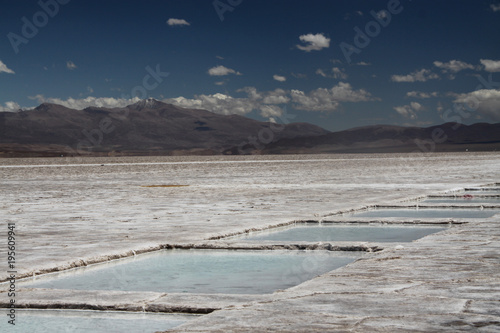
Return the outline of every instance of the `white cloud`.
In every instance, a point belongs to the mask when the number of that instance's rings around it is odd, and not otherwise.
[[[494,121],[500,121],[500,90],[490,89],[483,89],[481,90],[477,90],[473,92],[465,94],[461,94],[456,98],[455,103],[462,103],[467,104],[470,108],[475,110],[479,113],[489,118]]]
[[[247,93],[248,97],[252,100],[259,100],[263,98],[263,97],[262,93],[258,92],[256,88],[254,87],[245,87],[236,91],[239,92],[243,92]]]
[[[323,77],[328,77],[328,75],[321,69],[317,69],[315,73],[318,75],[322,76]]]
[[[15,112],[22,108],[20,106],[18,103],[11,101],[9,101],[5,103],[5,106],[0,105],[0,112]]]
[[[7,67],[0,59],[0,73],[5,72],[3,73],[15,74],[15,72]]]
[[[381,19],[385,19],[387,17],[388,13],[386,10],[380,10],[380,11],[376,13],[377,18]]]
[[[273,79],[280,82],[284,82],[286,81],[286,77],[284,76],[277,75],[273,75]]]
[[[333,67],[331,71],[332,71],[333,75],[332,73],[331,75],[326,73],[321,69],[317,69],[315,73],[316,74],[326,78],[332,78],[345,80],[348,76],[343,68],[335,67]]]
[[[418,112],[424,109],[424,108],[420,103],[416,102],[411,102],[409,105],[397,106],[393,108],[401,115],[407,118],[413,119],[417,119],[417,112]]]
[[[348,75],[345,73],[344,69],[341,69],[337,67],[333,67],[335,68],[332,68],[333,76],[335,79],[347,79]]]
[[[261,117],[273,119],[279,117],[283,114],[283,109],[278,106],[274,105],[261,105],[259,108],[261,112]]]
[[[190,23],[183,19],[169,18],[166,23],[170,26],[190,26]]]
[[[225,84],[225,81],[219,81],[215,82],[215,85],[221,86]]]
[[[317,33],[319,34],[312,34],[302,35],[299,37],[300,41],[308,45],[303,46],[305,45],[296,45],[297,48],[303,51],[308,52],[315,50],[318,51],[324,48],[328,48],[330,45],[330,39],[326,37],[321,33]]]
[[[484,66],[484,70],[490,72],[500,72],[500,60],[494,61],[496,60],[480,59],[480,63]]]
[[[208,70],[208,74],[212,76],[225,76],[230,74],[241,75],[243,75],[242,74],[234,70],[221,65],[220,66],[216,66],[211,68]]]
[[[369,66],[372,64],[370,63],[369,63],[362,61],[357,63],[356,64],[356,65],[363,66]]]
[[[75,65],[73,61],[67,61],[66,65],[69,70],[73,70],[77,68],[77,66]]]
[[[289,103],[290,99],[287,95],[286,91],[282,89],[276,89],[273,91],[267,92],[264,96],[262,100],[263,104],[284,104]]]
[[[490,7],[493,11],[494,12],[500,11],[500,4],[494,5],[496,4],[491,4]]]
[[[306,79],[307,77],[307,75],[302,73],[293,73],[292,71],[291,75],[296,78],[299,79]]]
[[[290,94],[293,102],[296,109],[311,111],[332,111],[337,110],[341,102],[357,102],[377,100],[371,96],[371,94],[362,89],[354,91],[349,83],[340,82],[340,83],[330,89],[322,88],[315,89],[307,94],[299,90],[292,90]]]
[[[433,92],[429,93],[416,91],[409,91],[411,92],[407,92],[406,96],[408,97],[417,98],[426,99],[434,97],[438,97],[438,93],[437,92]]]
[[[233,114],[244,115],[249,113],[253,110],[258,108],[259,105],[248,98],[234,98],[225,94],[217,93],[212,95],[195,95],[193,99],[188,99],[181,97],[163,100],[164,102],[188,108],[193,108],[204,109],[218,114],[227,115]]]
[[[439,113],[441,114],[443,112],[444,108],[440,100],[437,104],[436,109],[438,112]]]
[[[456,73],[463,70],[468,69],[472,69],[476,68],[472,65],[458,60],[451,60],[451,61],[444,63],[440,61],[435,61],[433,62],[434,66],[435,66],[441,69],[445,72],[449,72]]]
[[[421,82],[425,82],[428,80],[434,79],[438,79],[440,77],[436,74],[431,72],[430,70],[426,69],[422,69],[418,71],[416,71],[407,75],[392,75],[391,80],[395,82],[414,82],[418,81]]]

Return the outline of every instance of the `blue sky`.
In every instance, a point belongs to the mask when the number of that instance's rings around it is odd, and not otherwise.
[[[500,122],[500,0],[413,1],[409,0],[370,1],[296,0],[163,0],[159,1],[71,0],[0,0],[0,110],[9,111],[36,106],[45,101],[80,109],[90,106],[118,107],[128,105],[140,98],[151,97],[181,106],[206,109],[221,114],[236,113],[260,120],[280,120],[307,121],[333,131],[375,124],[429,126],[451,121],[467,122]]]

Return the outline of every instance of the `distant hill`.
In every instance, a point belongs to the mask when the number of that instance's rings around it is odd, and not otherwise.
[[[257,153],[264,154],[331,153],[375,153],[398,152],[431,152],[466,151],[500,151],[500,124],[479,123],[471,125],[466,125],[455,123],[446,123],[441,125],[424,128],[414,127],[404,127],[384,125],[376,125],[356,128],[312,137],[292,138],[284,138],[269,144]]]
[[[181,108],[152,99],[147,99],[123,108],[106,108],[90,107],[83,110],[70,109],[60,105],[44,103],[32,110],[13,112],[0,112],[0,157],[19,156],[131,155],[150,155],[221,154],[232,147],[237,154],[246,153],[240,148],[253,139],[257,140],[257,147],[262,149],[261,142],[267,143],[284,138],[311,137],[330,132],[317,126],[305,123],[295,123],[279,126],[266,122],[262,122],[237,115],[220,115],[205,110]]]

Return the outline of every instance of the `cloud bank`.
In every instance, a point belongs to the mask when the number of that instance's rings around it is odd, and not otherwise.
[[[438,75],[434,73],[427,69],[421,69],[421,70],[413,72],[409,74],[405,75],[392,75],[391,80],[394,82],[425,82],[432,79],[438,79],[439,77]]]
[[[484,66],[484,70],[488,72],[500,72],[500,60],[497,61],[493,60],[484,59],[480,59],[480,63]]]
[[[454,102],[457,103],[462,103],[468,105],[471,109],[475,109],[479,113],[484,116],[494,121],[500,121],[500,90],[490,89],[484,89],[480,90],[477,90],[473,92],[458,95]]]

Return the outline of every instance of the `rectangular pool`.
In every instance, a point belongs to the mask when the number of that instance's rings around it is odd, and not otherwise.
[[[489,187],[491,188],[485,187],[483,188],[465,188],[465,193],[475,195],[473,194],[484,195],[500,195],[500,188],[494,187]]]
[[[361,257],[361,253],[347,252],[313,251],[248,251],[226,250],[164,250],[129,258],[65,271],[28,279],[21,283],[26,287],[63,289],[98,290],[143,291],[178,293],[214,293],[237,294],[264,294],[291,287],[317,276],[348,264]]]
[[[500,196],[496,197],[489,197],[473,196],[472,198],[462,197],[432,197],[419,201],[419,203],[440,204],[500,204]]]
[[[374,226],[372,225],[368,226],[360,224],[346,224],[342,225],[326,223],[322,224],[314,223],[308,223],[288,227],[272,229],[245,235],[240,239],[250,241],[261,241],[265,240],[280,241],[301,241],[314,242],[345,241],[395,242],[409,242],[439,231],[445,230],[447,228],[430,226],[390,226],[384,225]]]
[[[469,208],[421,208],[417,209],[411,208],[379,208],[355,213],[345,214],[342,216],[355,217],[386,218],[394,217],[399,218],[488,218],[500,213],[500,209],[489,209]]]
[[[16,309],[16,317],[15,326],[7,323],[7,320],[2,320],[0,324],[0,332],[33,332],[42,333],[65,332],[119,333],[124,332],[136,333],[162,331],[176,327],[188,321],[199,317],[199,315],[179,314],[134,313],[99,311],[73,310],[24,310]]]

